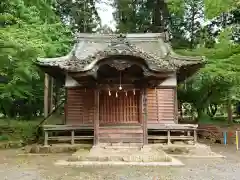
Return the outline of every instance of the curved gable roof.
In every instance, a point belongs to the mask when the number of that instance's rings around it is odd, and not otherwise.
[[[182,66],[186,70],[192,66],[197,66],[201,67],[204,62],[204,57],[197,57],[181,56],[173,52],[172,48],[168,41],[166,41],[166,33],[155,33],[133,34],[128,34],[124,35],[120,34],[85,34],[79,33],[77,36],[77,42],[74,46],[71,52],[65,56],[61,57],[53,58],[39,58],[37,63],[40,67],[49,68],[54,67],[62,70],[66,72],[76,72],[87,71],[94,67],[95,64],[104,59],[113,56],[131,56],[138,57],[144,59],[150,70],[157,71],[178,71]]]

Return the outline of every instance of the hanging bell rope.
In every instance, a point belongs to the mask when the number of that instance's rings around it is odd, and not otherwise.
[[[120,79],[119,90],[122,90],[121,81],[121,70],[120,72]]]

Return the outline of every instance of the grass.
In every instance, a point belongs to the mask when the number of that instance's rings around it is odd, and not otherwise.
[[[1,119],[0,122],[0,141],[17,141],[28,142],[34,139],[37,131],[37,126],[39,122],[40,121],[22,121],[5,119]]]
[[[211,124],[223,126],[229,126],[228,122],[227,117],[222,116],[216,117],[214,117],[212,118],[206,115],[207,116],[202,116],[204,117],[200,118],[198,122],[201,124]],[[240,121],[240,117],[234,117],[233,119],[233,123],[231,125],[239,124],[240,123],[236,123]]]
[[[38,126],[40,122],[45,118],[41,117],[36,119],[30,120],[25,120],[5,119],[0,119],[0,140],[1,142],[10,141],[21,141],[27,144],[32,141],[35,140],[37,133]],[[53,116],[46,120],[44,124],[60,124],[64,121],[61,120],[64,119],[60,116]]]

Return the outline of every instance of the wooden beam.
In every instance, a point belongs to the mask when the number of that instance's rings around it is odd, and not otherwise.
[[[157,121],[160,121],[159,114],[159,104],[158,91],[156,87],[155,90],[155,94],[157,107]]]
[[[69,89],[65,88],[65,97],[64,110],[64,124],[67,124],[68,116],[68,99],[69,101],[68,96],[68,90]]]
[[[140,124],[144,125],[143,124],[143,118],[144,120],[143,111],[143,90],[140,90],[139,103],[139,120]]]
[[[53,93],[54,79],[53,77],[50,77],[50,84],[49,99],[49,113],[52,113],[53,109]]]
[[[44,131],[44,146],[48,146],[48,131]]]
[[[143,91],[143,113],[144,117],[143,122],[143,143],[144,145],[148,144],[148,139],[147,135],[148,137],[147,130],[147,118],[148,120],[147,113],[147,91],[145,88]]]
[[[44,89],[44,116],[45,118],[48,116],[49,110],[48,112],[49,108],[49,76],[46,72],[45,74],[45,78]]]
[[[174,122],[177,123],[178,123],[178,103],[177,92],[177,88],[178,87],[174,88]]]
[[[227,102],[227,112],[228,122],[230,125],[233,121],[232,105],[231,99],[229,98]]]
[[[74,142],[75,138],[74,135],[75,137],[75,133],[73,129],[71,132],[71,144],[74,145],[75,141]]]
[[[198,131],[194,130],[194,139],[195,145],[197,142],[197,132]]]
[[[167,133],[167,144],[170,145],[171,144],[171,140],[170,135],[171,137],[170,132],[170,130],[168,130]]]
[[[95,91],[95,97],[94,95],[95,101],[95,111],[94,126],[94,145],[97,145],[99,142],[99,91],[97,88]]]

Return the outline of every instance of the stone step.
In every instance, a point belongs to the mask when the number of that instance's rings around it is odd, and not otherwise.
[[[152,162],[156,162],[167,161],[168,159],[166,153],[160,149],[151,148],[150,146],[145,146],[141,148],[137,148],[121,146],[113,147],[115,146],[110,146],[105,149],[105,148],[97,146],[94,146],[89,152],[83,151],[80,150],[74,153],[68,160],[69,162],[82,161],[102,161],[100,162],[107,161],[113,161],[124,162],[122,161],[129,162],[148,162],[148,161]],[[112,149],[115,148],[117,149]]]
[[[134,146],[136,147],[132,146],[105,146],[104,149],[133,149],[138,150],[142,148],[140,147],[138,147]]]
[[[115,146],[113,147],[119,146],[124,147],[122,146],[127,147],[141,147],[144,145],[141,143],[100,143],[96,146],[100,147],[104,147]]]

